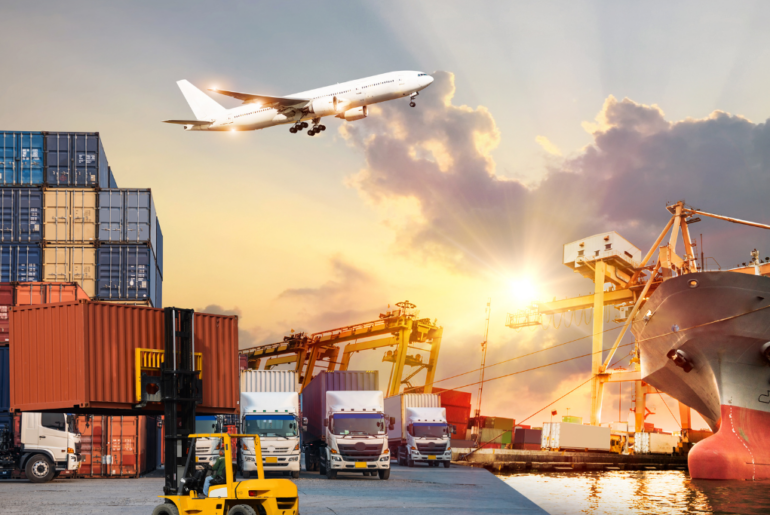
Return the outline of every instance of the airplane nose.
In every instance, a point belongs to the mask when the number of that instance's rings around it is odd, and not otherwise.
[[[426,82],[426,86],[431,84],[434,82],[434,78],[432,76],[428,75],[425,76]]]

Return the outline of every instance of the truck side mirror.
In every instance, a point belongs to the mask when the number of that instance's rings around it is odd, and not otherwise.
[[[395,423],[395,417],[390,417],[390,425],[394,425]]]
[[[388,427],[389,431],[391,431],[395,430],[395,425],[394,423],[390,423]]]
[[[302,429],[303,431],[307,431],[308,420],[307,417],[303,417],[302,420]]]
[[[324,427],[329,427],[329,420],[328,418],[324,418]]]
[[[407,433],[412,436],[413,436],[413,426],[412,424],[408,424],[407,427]]]
[[[456,425],[451,425],[451,434],[456,435],[457,433],[457,429]]]

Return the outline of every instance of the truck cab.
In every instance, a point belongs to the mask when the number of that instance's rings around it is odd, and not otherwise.
[[[327,412],[324,421],[326,446],[320,451],[320,473],[332,479],[337,477],[338,472],[362,473],[366,475],[379,475],[380,479],[388,479],[390,474],[390,452],[388,442],[388,428],[392,423],[384,413],[383,396],[382,391],[326,391]]]
[[[20,425],[14,446],[18,456],[18,468],[24,471],[28,479],[32,482],[46,482],[51,480],[63,471],[74,471],[79,469],[82,460],[80,452],[81,448],[81,438],[76,428],[76,424],[74,415],[59,413],[23,413],[20,418]]]
[[[299,478],[301,449],[299,433],[301,424],[299,409],[299,395],[295,392],[254,392],[256,393],[241,393],[241,433],[249,435],[258,435],[261,446],[261,455],[262,465],[266,473],[276,472],[289,474],[294,478]],[[257,457],[254,438],[243,438],[240,442],[240,449],[238,461],[240,471],[246,479],[258,470]]]
[[[399,464],[412,466],[416,463],[427,463],[431,466],[437,466],[441,463],[448,468],[451,461],[450,431],[445,414],[445,408],[405,408],[406,421],[405,444],[400,447],[398,457]]]
[[[215,461],[219,458],[219,453],[222,443],[220,438],[212,437],[202,437],[195,440],[196,449],[195,450],[197,459],[198,467],[202,467],[206,463],[213,465]],[[223,433],[221,417],[217,415],[199,415],[195,417],[195,432],[199,434],[216,434]]]

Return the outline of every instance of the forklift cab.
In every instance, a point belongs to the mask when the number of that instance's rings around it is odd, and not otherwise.
[[[217,515],[299,515],[297,486],[288,479],[265,479],[261,456],[261,448],[258,435],[233,435],[223,433],[219,434],[193,434],[189,436],[191,440],[182,478],[180,480],[180,495],[158,496],[166,500],[155,508],[152,515],[177,515],[184,514]],[[211,465],[207,464],[201,469],[196,468],[195,443],[196,438],[220,438],[225,455],[225,475],[220,483],[210,484],[208,495],[203,494],[205,478],[212,473]],[[237,481],[230,458],[232,439],[251,436],[255,439],[258,469],[257,478]]]

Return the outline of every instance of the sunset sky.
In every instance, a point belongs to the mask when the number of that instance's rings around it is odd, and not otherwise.
[[[707,211],[770,223],[767,195],[770,158],[770,31],[766,29],[770,3],[632,2],[312,2],[185,2],[5,2],[0,8],[0,40],[3,50],[0,89],[0,130],[99,131],[120,187],[152,187],[165,238],[164,304],[239,313],[242,347],[279,340],[291,330],[312,332],[376,318],[390,304],[407,299],[445,328],[437,379],[478,368],[487,299],[491,299],[489,364],[589,334],[587,325],[515,332],[505,327],[505,315],[531,301],[589,293],[593,285],[561,264],[562,244],[613,229],[646,251],[667,220],[666,203],[682,199]],[[192,113],[174,82],[184,78],[199,86],[278,96],[394,70],[420,70],[437,78],[410,109],[404,99],[372,108],[368,119],[348,123],[331,118],[322,136],[291,135],[286,127],[239,133],[188,133],[161,120],[189,118]],[[523,419],[588,378],[591,360],[583,359],[489,382],[485,387],[485,414]],[[703,236],[705,253],[726,268],[748,260],[752,247],[770,256],[770,234],[717,221],[704,221],[691,229]],[[589,338],[542,354],[489,369],[489,378],[590,352]],[[554,405],[560,414],[589,416],[590,391],[587,386]],[[653,423],[676,430],[676,402],[652,395]],[[385,368],[378,351],[354,357],[351,368]],[[618,419],[617,384],[605,396],[604,422]],[[475,373],[438,384],[450,388],[478,380]],[[631,406],[631,384],[621,396],[624,421]],[[545,410],[526,422],[538,426],[549,418]],[[239,104],[231,98],[213,96],[228,108]]]

